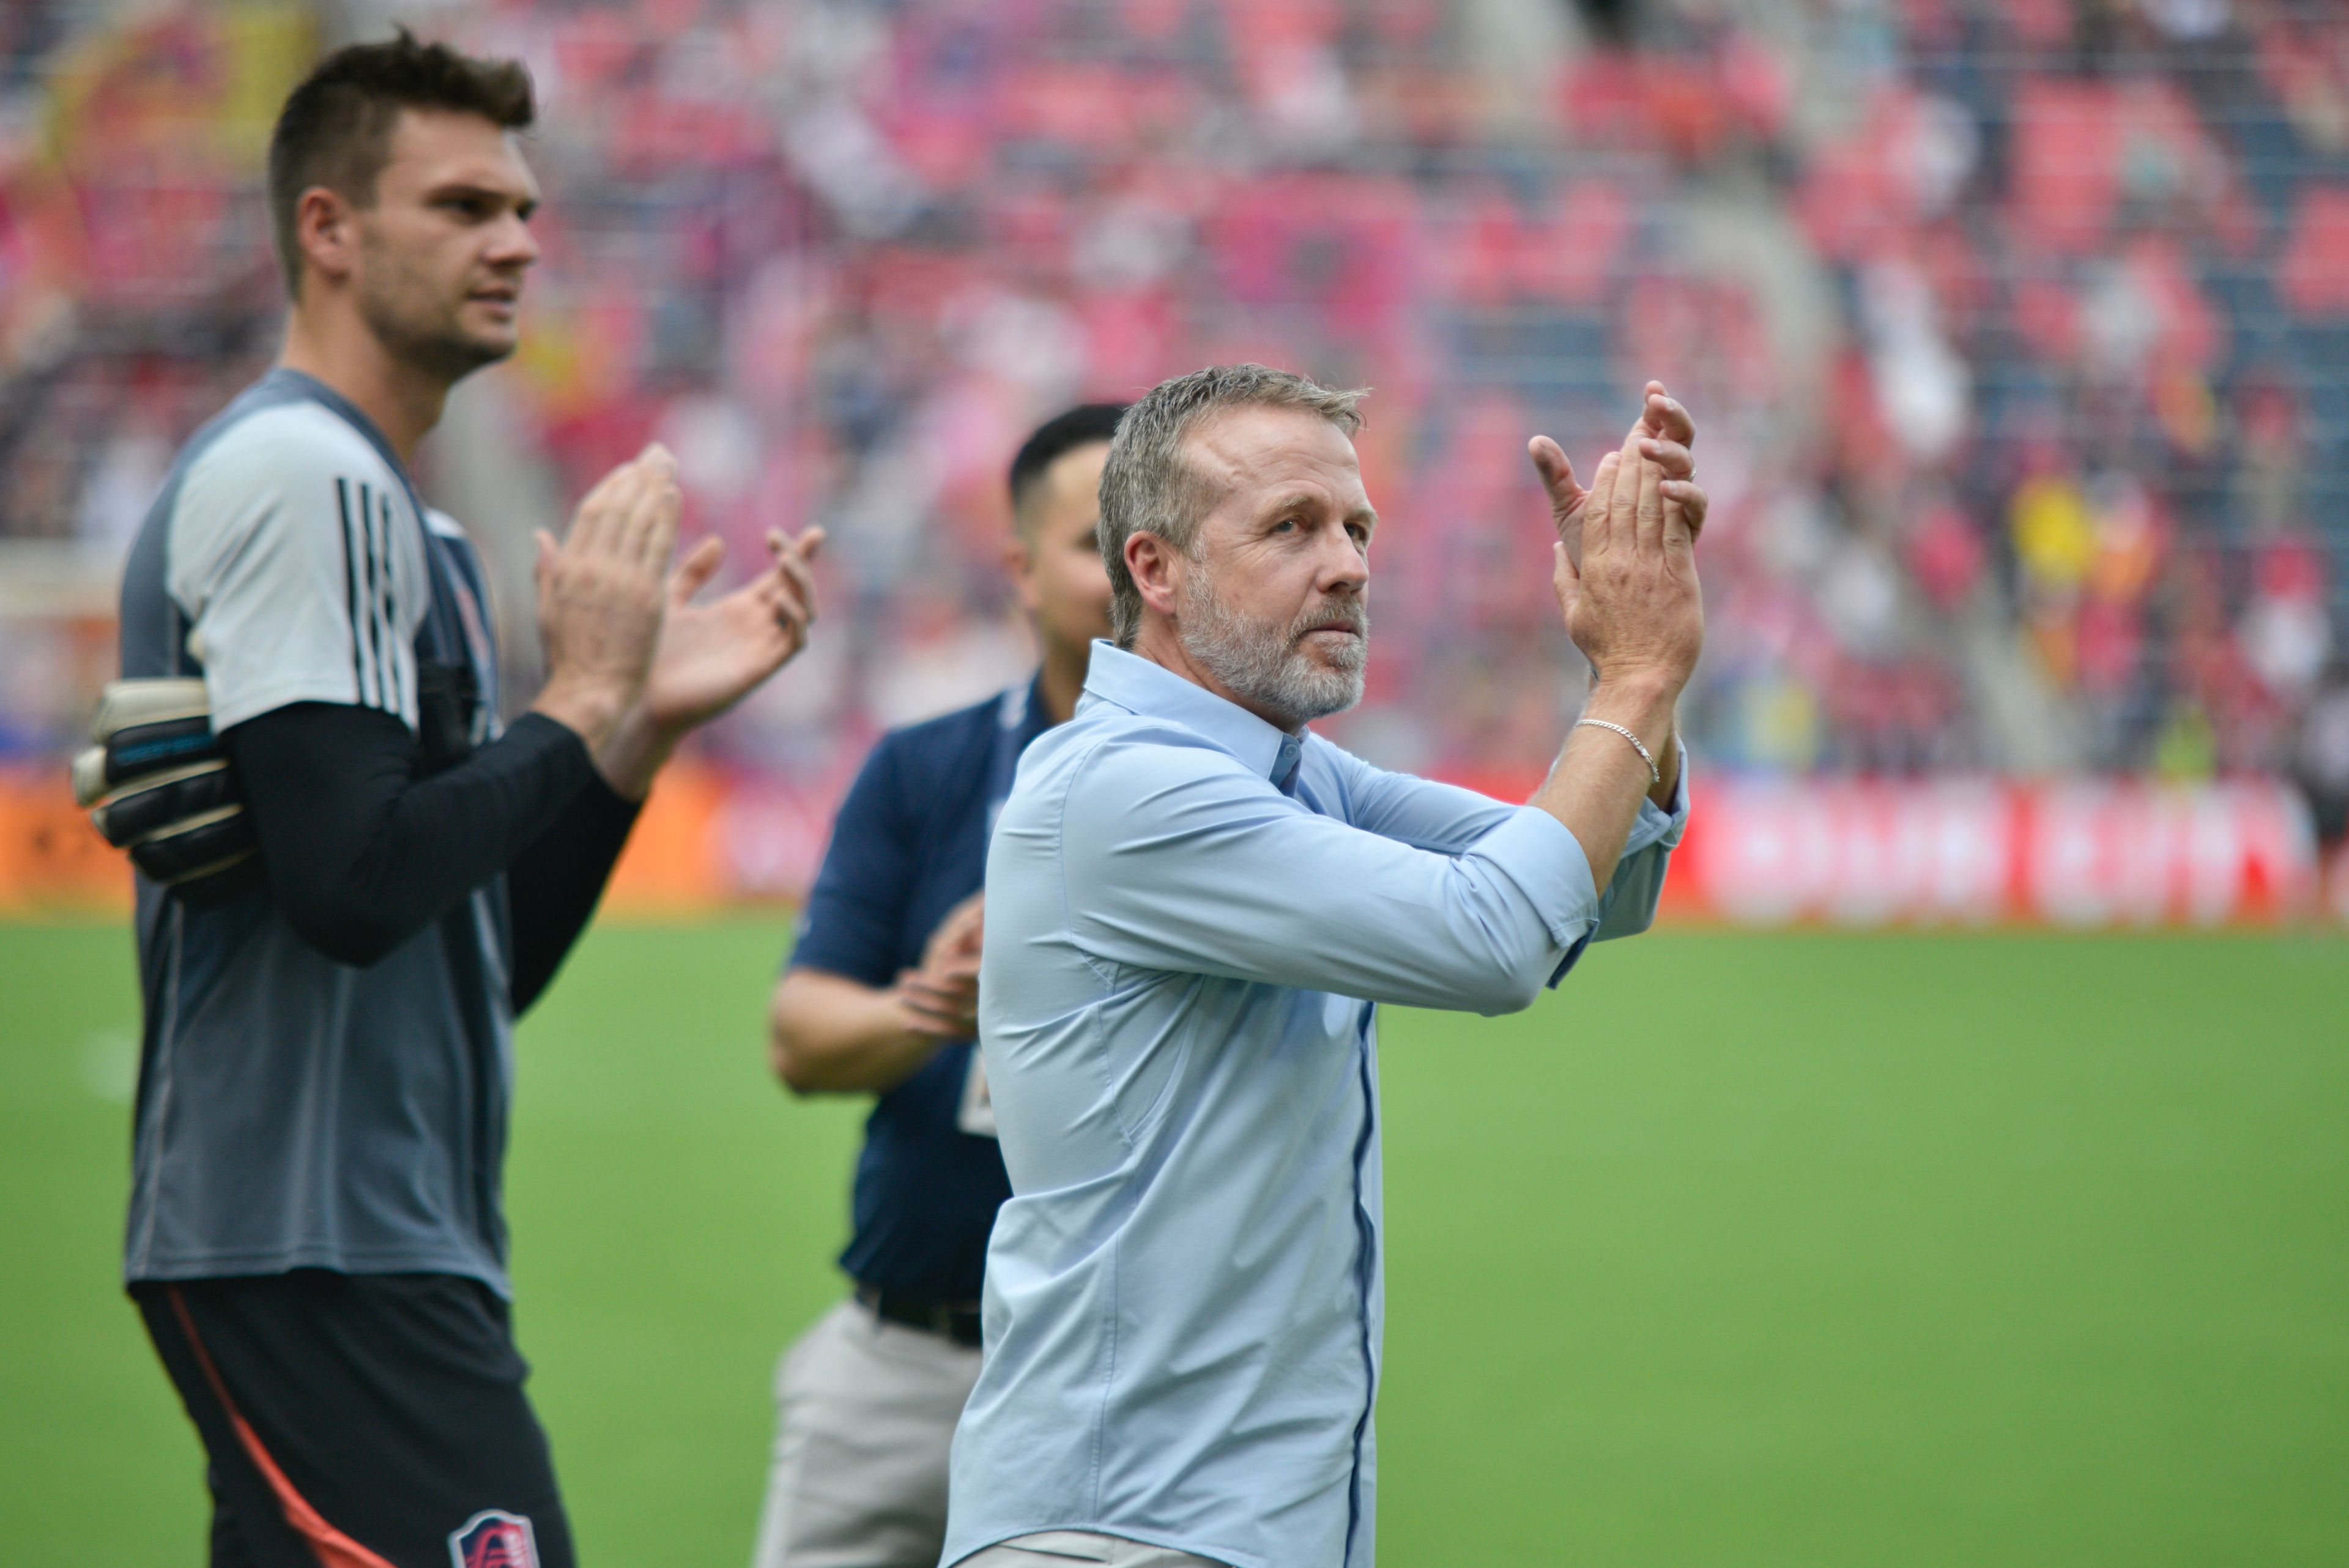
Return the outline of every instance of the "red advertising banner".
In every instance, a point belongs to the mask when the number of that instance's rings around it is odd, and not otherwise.
[[[2100,779],[2034,783],[1957,778],[1922,781],[1718,781],[1699,786],[1688,835],[1674,860],[1663,916],[1755,927],[1806,922],[1852,927],[2035,924],[2063,927],[2191,926],[2278,923],[2310,909],[2315,896],[2315,852],[2305,809],[2288,786],[2261,780],[2180,788]],[[840,792],[679,763],[665,772],[616,872],[606,907],[628,914],[682,914],[744,901],[797,900],[813,879]],[[128,869],[73,806],[60,771],[0,771],[0,916],[121,909],[128,905]]]
[[[1688,836],[1675,860],[1669,897],[1671,912],[1762,927],[1800,920],[1847,926],[2019,923],[2079,927],[2269,923],[2308,909],[2315,894],[2315,853],[2305,809],[2289,787],[2264,781],[2176,787],[2100,780],[2019,784],[1984,778],[1909,782],[1830,781],[1719,782],[1699,791]]]

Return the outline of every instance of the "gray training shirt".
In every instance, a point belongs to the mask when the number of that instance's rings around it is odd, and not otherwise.
[[[368,968],[341,964],[298,940],[266,891],[202,908],[139,878],[137,931],[145,1017],[125,1254],[126,1280],[176,1280],[323,1268],[355,1273],[426,1272],[469,1275],[509,1294],[500,1187],[512,1079],[508,938],[500,877]],[[124,676],[202,675],[216,732],[296,701],[367,705],[418,725],[417,660],[471,665],[481,693],[492,693],[495,663],[478,564],[455,524],[423,508],[384,438],[357,409],[313,378],[281,369],[245,391],[181,452],[130,553],[120,601]]]

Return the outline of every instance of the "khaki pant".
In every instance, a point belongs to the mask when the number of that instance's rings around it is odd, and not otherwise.
[[[950,1445],[956,1425],[979,1370],[980,1353],[922,1330],[878,1321],[869,1310],[850,1300],[826,1314],[784,1355],[777,1374],[778,1433],[752,1568],[937,1568],[946,1527]]]
[[[1090,1532],[1057,1531],[1015,1538],[962,1559],[956,1568],[1068,1568],[1071,1563],[1101,1563],[1115,1568],[1223,1568],[1220,1564],[1191,1554]]]

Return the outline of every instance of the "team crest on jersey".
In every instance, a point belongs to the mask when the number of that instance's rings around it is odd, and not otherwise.
[[[476,1515],[449,1537],[453,1568],[540,1568],[529,1519],[497,1510],[487,1510]]]

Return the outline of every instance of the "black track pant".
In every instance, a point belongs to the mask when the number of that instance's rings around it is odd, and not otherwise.
[[[522,1390],[528,1368],[512,1343],[507,1303],[476,1280],[437,1274],[350,1275],[306,1269],[285,1274],[132,1285],[131,1296],[206,1448],[214,1507],[210,1563],[224,1568],[574,1568],[573,1548],[544,1436]]]

